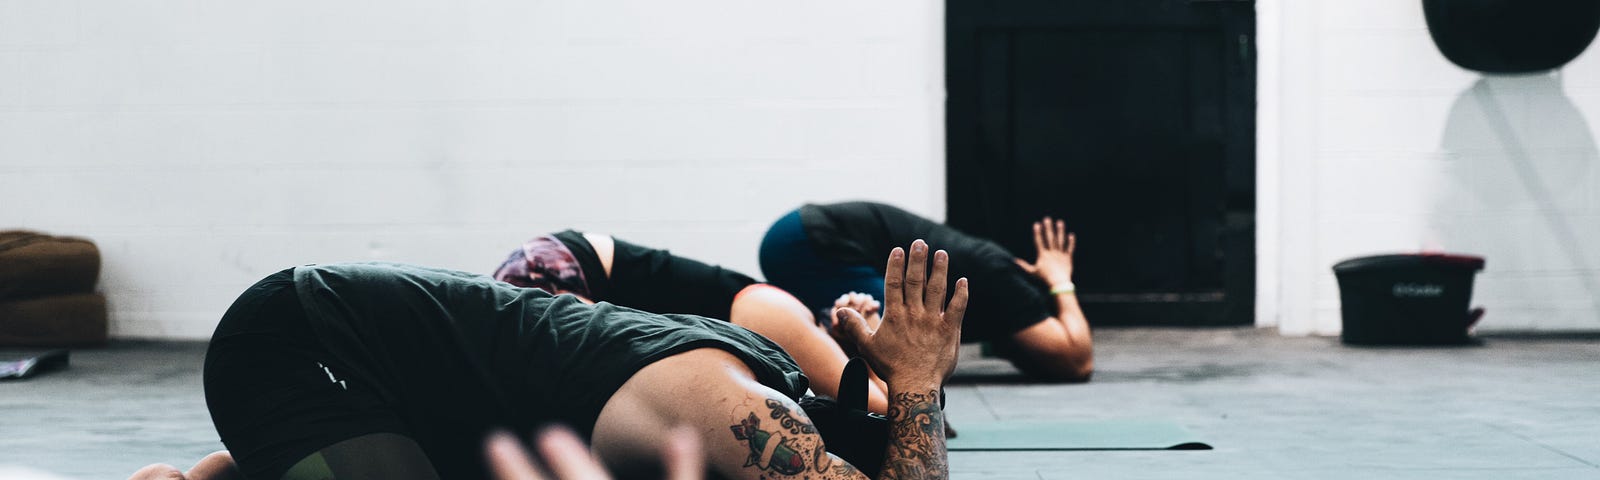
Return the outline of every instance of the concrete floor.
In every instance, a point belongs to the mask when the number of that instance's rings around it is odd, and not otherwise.
[[[948,415],[954,426],[994,419],[1148,419],[1177,421],[1217,448],[1209,451],[1081,452],[955,452],[951,456],[953,478],[982,480],[1094,478],[1454,478],[1600,478],[1600,339],[1493,339],[1480,347],[1429,349],[1348,348],[1326,338],[1282,338],[1267,330],[1103,329],[1097,332],[1097,373],[1092,383],[1080,385],[1031,385],[1018,383],[1007,364],[968,355],[958,371],[958,383],[949,388]],[[199,384],[202,343],[122,342],[105,349],[73,352],[72,368],[24,381],[0,382],[0,465],[22,466],[80,479],[122,479],[141,465],[160,461],[184,467],[220,446],[209,423]]]

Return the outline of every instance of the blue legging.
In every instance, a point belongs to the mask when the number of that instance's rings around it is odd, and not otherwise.
[[[817,315],[818,322],[826,326],[832,323],[826,320],[837,298],[842,294],[853,291],[872,295],[874,299],[883,300],[883,272],[873,265],[853,264],[823,257],[810,244],[798,210],[794,210],[777,220],[767,231],[759,249],[759,262],[767,282],[787,291],[796,297]]]

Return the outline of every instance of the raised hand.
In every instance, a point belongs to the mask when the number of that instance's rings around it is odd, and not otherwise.
[[[1053,220],[1047,216],[1042,221],[1033,223],[1033,233],[1037,254],[1036,262],[1030,263],[1018,258],[1014,260],[1022,269],[1046,282],[1054,290],[1072,287],[1073,261],[1072,257],[1075,249],[1075,234],[1066,232],[1063,220]]]
[[[876,372],[895,390],[897,384],[911,388],[939,388],[954,370],[960,338],[961,323],[968,302],[968,283],[965,277],[956,281],[954,294],[946,305],[949,255],[941,250],[934,253],[930,271],[927,244],[920,239],[911,244],[910,253],[898,247],[891,252],[885,275],[884,317],[876,329],[871,327],[861,313],[850,307],[835,309],[839,329],[857,345],[862,355]]]

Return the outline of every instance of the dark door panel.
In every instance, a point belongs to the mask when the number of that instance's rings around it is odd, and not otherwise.
[[[1246,234],[1253,218],[1253,60],[1250,37],[1253,32],[1253,5],[1236,2],[1208,2],[1199,6],[1180,0],[952,1],[947,9],[948,133],[948,218],[955,227],[995,240],[1022,257],[1033,255],[1029,223],[1045,215],[1064,217],[1079,235],[1076,274],[1085,307],[1095,324],[1213,325],[1249,323],[1253,279],[1238,272],[1253,272],[1253,234]]]

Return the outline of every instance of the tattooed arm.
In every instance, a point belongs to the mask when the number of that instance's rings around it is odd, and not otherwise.
[[[944,417],[939,405],[939,390],[933,389],[918,393],[905,393],[893,392],[889,415],[891,424],[890,439],[880,476],[880,480],[899,479],[948,479],[948,467],[944,431]]]
[[[860,313],[846,307],[835,311],[843,334],[852,339],[871,366],[886,380],[890,396],[889,417],[891,428],[880,479],[943,479],[949,476],[939,389],[955,367],[962,321],[968,300],[968,284],[965,278],[955,281],[955,292],[945,305],[949,256],[942,250],[933,253],[932,271],[927,271],[929,247],[920,239],[911,245],[908,262],[906,252],[897,247],[891,252],[885,275],[885,316],[876,329],[869,326]]]
[[[707,467],[730,479],[867,479],[857,468],[829,453],[814,425],[794,401],[756,381],[753,372],[740,359],[721,349],[701,348],[665,358],[640,369],[606,403],[596,423],[592,440],[595,453],[613,470],[629,470],[628,465],[659,459],[673,425],[688,425],[698,432],[707,452]],[[958,281],[948,308],[944,305],[948,256],[942,251],[935,253],[931,275],[927,273],[928,246],[920,240],[913,244],[908,265],[906,252],[898,248],[891,254],[886,282],[886,314],[878,329],[869,330],[857,311],[839,309],[841,324],[859,345],[862,354],[889,385],[891,428],[880,479],[942,479],[948,477],[943,415],[938,403],[938,389],[954,368],[961,319],[968,297],[965,279]]]
[[[737,479],[839,479],[866,480],[867,476],[827,451],[814,425],[794,401],[756,381],[753,373],[739,358],[719,349],[707,348],[694,350],[660,360],[639,371],[607,402],[594,429],[593,444],[595,452],[613,471],[639,471],[636,465],[652,463],[661,456],[673,425],[687,425],[696,431],[706,448],[707,467],[723,477]]]

